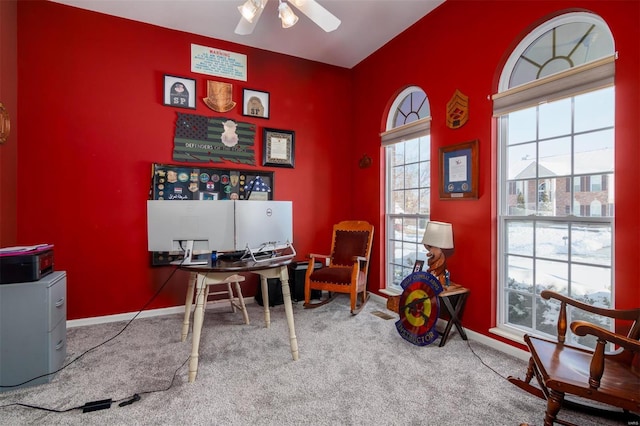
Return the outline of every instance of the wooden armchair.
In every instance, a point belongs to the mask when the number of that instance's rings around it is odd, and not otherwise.
[[[557,327],[557,342],[528,335],[524,337],[531,355],[524,380],[511,376],[509,381],[521,388],[547,401],[544,426],[552,426],[554,422],[565,425],[573,425],[556,417],[562,407],[587,408],[593,413],[610,417],[614,415],[626,417],[627,421],[640,419],[629,413],[640,413],[640,308],[625,310],[599,308],[582,303],[558,293],[546,290],[540,294],[545,299],[553,298],[561,302]],[[565,344],[567,325],[567,305],[588,312],[617,320],[617,325],[627,325],[622,322],[631,322],[628,335],[617,334],[585,321],[573,321],[570,325],[571,331],[578,336],[594,336],[597,340],[595,351]],[[613,352],[605,351],[607,343],[613,343],[618,348]],[[535,374],[539,387],[533,385],[529,382]]]
[[[351,311],[353,315],[359,313],[368,300],[367,285],[367,278],[374,231],[374,226],[364,221],[344,221],[334,225],[331,251],[331,255],[309,254],[310,261],[305,278],[305,308],[314,308],[325,304],[334,299],[337,293],[346,293],[350,295]],[[329,296],[319,302],[311,303],[311,290],[329,291]],[[314,265],[317,260],[324,264],[326,259],[329,259],[329,266],[314,270]],[[360,296],[360,303],[358,304],[358,296]]]

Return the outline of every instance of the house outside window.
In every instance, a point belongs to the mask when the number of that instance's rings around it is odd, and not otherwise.
[[[385,253],[386,264],[385,268],[386,286],[384,291],[389,294],[399,294],[402,290],[400,286],[402,280],[412,272],[416,259],[426,260],[426,250],[421,242],[430,212],[430,173],[431,169],[430,138],[430,109],[428,99],[424,91],[418,87],[409,87],[401,92],[396,98],[387,117],[387,130],[381,135],[384,148],[385,168],[385,222],[386,230]]]
[[[513,51],[502,72],[498,92],[494,97],[494,112],[499,125],[498,251],[498,323],[495,332],[511,338],[525,333],[555,335],[559,303],[542,299],[539,292],[549,288],[594,306],[612,307],[614,290],[613,228],[614,224],[614,87],[613,83],[615,54],[613,38],[605,22],[595,14],[579,12],[558,16],[532,31]],[[571,334],[568,339],[577,344],[593,346],[595,342]],[[613,328],[612,322],[600,318],[596,322],[607,328]],[[578,319],[597,320],[590,317],[569,317],[569,321]]]

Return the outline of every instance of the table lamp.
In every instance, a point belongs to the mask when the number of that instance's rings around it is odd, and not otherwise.
[[[428,221],[422,241],[427,251],[428,272],[432,273],[440,282],[445,287],[449,287],[449,273],[446,268],[446,257],[442,249],[454,249],[452,225],[448,223],[433,221]]]

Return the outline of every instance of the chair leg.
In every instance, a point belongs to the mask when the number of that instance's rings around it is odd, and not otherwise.
[[[243,317],[246,325],[250,324],[248,314],[244,300],[239,282],[235,282],[236,291],[238,295],[239,305],[240,303],[240,308],[242,311]]]
[[[235,313],[236,310],[234,302],[234,297],[231,284],[230,282],[227,282],[227,290],[230,304],[231,310],[231,312]]]
[[[352,315],[356,315],[360,312],[367,302],[369,298],[368,292],[367,292],[365,288],[360,294],[362,295],[361,300],[359,305],[357,306],[358,293],[355,294],[355,296],[351,295],[351,313]]]
[[[544,425],[547,426],[553,426],[554,422],[556,421],[556,417],[561,408],[564,397],[564,393],[553,390],[550,389],[547,401],[547,406],[545,414]]]

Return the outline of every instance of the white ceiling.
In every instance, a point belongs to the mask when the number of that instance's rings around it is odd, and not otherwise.
[[[233,33],[240,18],[238,8],[245,0],[50,0],[55,2],[173,29],[254,47],[347,68],[351,68],[444,2],[446,0],[318,0],[319,3],[342,21],[337,30],[327,33],[292,6],[299,18],[298,24],[288,29],[283,29],[277,12],[278,0],[269,0],[252,34],[243,36]]]

